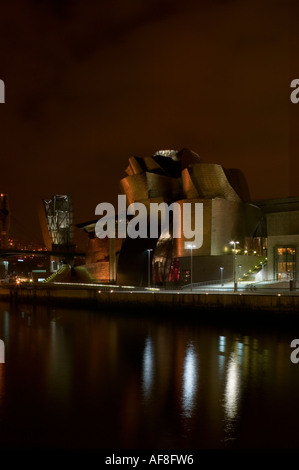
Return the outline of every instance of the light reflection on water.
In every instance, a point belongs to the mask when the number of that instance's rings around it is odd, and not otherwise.
[[[234,352],[230,354],[227,370],[225,392],[225,401],[226,425],[226,430],[231,431],[233,422],[233,420],[237,417],[238,407],[240,396],[240,374],[238,360]]]
[[[53,311],[44,307],[10,310],[7,305],[0,309],[0,339],[4,339],[6,363],[0,366],[0,445],[12,447],[19,445],[38,447],[158,448],[293,447],[297,445],[296,434],[292,427],[299,417],[299,367],[290,362],[290,343],[295,333],[251,331],[237,331],[233,329],[178,323],[112,315],[101,312],[62,310]]]
[[[8,311],[4,311],[3,320],[3,338],[0,339],[4,339],[2,340],[7,341],[9,337],[9,313]]]
[[[70,356],[71,352],[67,346],[67,338],[65,338],[65,333],[64,328],[59,325],[56,320],[51,320],[50,323],[49,339],[48,358],[46,369],[48,373],[48,390],[49,396],[53,396],[57,404],[61,403],[67,406],[71,393],[71,389],[72,382],[71,378],[72,370],[72,359]]]
[[[184,415],[187,417],[191,417],[193,410],[195,402],[195,397],[197,389],[198,373],[198,361],[197,356],[194,350],[194,346],[192,344],[188,344],[186,351],[186,354],[184,362],[183,385],[183,392],[182,403]]]
[[[225,397],[225,409],[228,419],[231,420],[235,418],[237,414],[240,391],[241,369],[243,351],[243,347],[242,343],[237,342],[235,345],[234,351],[230,354],[228,362],[226,378]]]
[[[143,370],[142,374],[143,380],[142,379],[143,391],[146,398],[149,398],[151,391],[153,379],[153,366],[154,368],[153,359],[153,351],[152,342],[150,337],[146,337],[145,344],[143,356]]]
[[[0,363],[0,416],[3,408],[3,407],[5,395],[4,385],[5,385],[4,381],[5,381],[4,375],[4,371],[5,365],[2,363]]]

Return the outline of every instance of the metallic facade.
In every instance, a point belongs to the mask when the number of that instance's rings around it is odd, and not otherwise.
[[[127,203],[142,202],[148,206],[152,202],[177,202],[182,206],[185,201],[193,205],[198,202],[203,203],[203,244],[201,248],[193,250],[195,277],[192,281],[215,280],[219,277],[219,267],[224,265],[231,266],[232,250],[229,242],[238,239],[242,254],[248,252],[250,246],[263,246],[263,240],[266,236],[264,215],[259,207],[249,203],[249,192],[245,177],[240,170],[223,168],[221,165],[204,163],[197,154],[187,149],[179,151],[158,151],[150,158],[144,159],[133,157],[129,159],[129,165],[126,171],[128,176],[121,180],[121,189],[127,197]],[[152,261],[152,284],[159,285],[174,281],[184,282],[190,261],[190,250],[186,248],[188,241],[182,233],[180,238],[172,238],[171,231],[168,239],[160,237],[155,240]],[[145,240],[137,245],[134,241],[126,243],[120,252],[118,266],[118,283],[136,282],[136,266],[128,265],[127,258],[141,258],[154,240]],[[248,257],[242,262],[248,271],[257,263],[256,257]],[[262,251],[253,250],[256,256],[263,255]],[[143,270],[139,269],[139,280],[143,279]],[[227,267],[227,272],[232,269]]]
[[[182,208],[183,202],[190,202],[193,208],[196,203],[203,203],[203,244],[201,248],[193,250],[194,262],[194,277],[193,282],[218,279],[220,266],[227,266],[227,271],[231,271],[232,255],[231,240],[239,240],[240,255],[247,255],[243,262],[244,268],[248,270],[257,263],[256,257],[264,255],[263,250],[266,233],[265,216],[259,207],[250,203],[249,192],[245,177],[239,169],[225,169],[221,165],[204,163],[196,153],[186,148],[180,151],[172,150],[157,151],[152,157],[143,158],[134,156],[129,158],[129,163],[126,169],[127,176],[121,179],[120,184],[121,193],[125,194],[127,205],[136,202],[142,202],[148,209],[151,202],[179,203]],[[186,248],[186,240],[182,234],[181,238],[173,238],[171,223],[168,238],[159,233],[157,239],[116,239],[116,246],[111,249],[111,242],[94,238],[95,221],[89,224],[90,267],[97,262],[103,267],[106,262],[105,276],[98,267],[95,277],[101,281],[116,280],[117,284],[136,285],[161,285],[187,282],[190,262],[190,250]],[[150,269],[150,281],[148,277],[149,259],[151,264]],[[86,229],[88,224],[81,224],[81,228]],[[150,259],[147,251],[152,249]],[[112,261],[114,268],[108,267]],[[101,257],[95,254],[101,251]]]
[[[77,225],[78,228],[83,229],[88,236],[88,244],[85,261],[85,265],[91,277],[91,279],[107,283],[116,282],[118,258],[123,241],[117,237],[117,229],[116,232],[116,238],[108,238],[100,239],[95,236],[95,227],[96,221],[89,222]]]

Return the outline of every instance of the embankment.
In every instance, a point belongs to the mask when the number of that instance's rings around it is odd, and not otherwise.
[[[44,285],[1,287],[0,292],[0,300],[8,300],[14,305],[26,303],[46,304],[50,307],[58,306],[76,308],[90,308],[102,311],[118,312],[116,314],[148,314],[152,316],[170,316],[177,319],[208,320],[215,319],[226,322],[230,320],[244,322],[255,322],[267,324],[278,323],[284,326],[299,322],[299,295],[295,295],[288,292],[281,294],[237,293],[206,293],[174,291],[158,291],[151,292],[141,291],[99,291],[99,288],[70,285],[66,286],[60,285],[42,284]]]

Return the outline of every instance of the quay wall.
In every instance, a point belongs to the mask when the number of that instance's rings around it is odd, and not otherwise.
[[[0,299],[14,303],[42,303],[52,306],[65,306],[75,308],[90,308],[102,311],[114,311],[120,314],[134,313],[139,312],[141,314],[145,313],[155,316],[161,316],[169,314],[173,316],[184,318],[189,316],[202,319],[215,315],[219,318],[237,317],[238,319],[247,318],[247,313],[252,318],[266,319],[267,321],[279,318],[283,320],[299,319],[299,296],[287,291],[281,294],[269,293],[265,294],[255,293],[214,292],[206,293],[176,291],[158,292],[101,291],[94,287],[62,286],[48,285],[4,287],[0,289]]]

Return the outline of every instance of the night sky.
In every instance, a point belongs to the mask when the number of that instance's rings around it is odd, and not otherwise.
[[[298,2],[279,0],[213,0],[197,1],[157,0],[97,1],[93,0],[53,1],[6,0],[1,3],[0,28],[0,78],[4,80],[6,88],[6,103],[0,105],[1,144],[1,192],[9,193],[12,218],[12,234],[20,238],[41,241],[37,210],[38,200],[57,194],[71,193],[73,197],[76,223],[95,219],[94,211],[97,204],[104,201],[116,203],[120,178],[124,177],[128,158],[134,155],[146,157],[161,149],[180,149],[187,147],[198,153],[204,161],[242,170],[247,178],[252,199],[298,196],[299,104],[290,103],[290,81],[299,77],[299,19]],[[77,240],[81,246],[86,237],[81,236]]]

